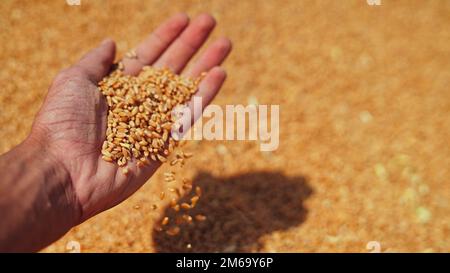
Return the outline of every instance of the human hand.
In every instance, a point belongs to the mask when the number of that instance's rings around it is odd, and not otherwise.
[[[101,147],[105,137],[107,113],[108,108],[104,98],[97,88],[97,84],[110,70],[115,57],[115,43],[111,40],[105,40],[102,44],[85,55],[78,63],[60,72],[53,81],[43,105],[34,122],[30,138],[45,147],[47,153],[70,178],[71,191],[76,200],[74,205],[79,213],[78,224],[96,214],[116,205],[128,197],[143,185],[159,166],[157,162],[152,162],[143,168],[137,168],[134,160],[128,163],[129,173],[125,176],[116,164],[105,162],[101,157]],[[151,65],[157,67],[167,67],[176,73],[180,73],[195,53],[201,48],[215,25],[215,21],[210,15],[202,14],[189,23],[189,18],[184,14],[177,14],[162,24],[147,38],[136,47],[137,59],[123,59],[125,74],[137,75],[144,65]],[[221,38],[210,45],[192,67],[189,71],[183,73],[190,77],[198,77],[203,71],[207,72],[195,96],[202,96],[203,107],[210,103],[219,90],[226,77],[225,71],[219,66],[232,49],[229,39]]]

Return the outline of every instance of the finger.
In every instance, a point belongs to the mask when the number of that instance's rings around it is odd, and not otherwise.
[[[163,54],[155,63],[154,66],[159,67],[165,67],[170,69],[176,73],[180,72],[185,67],[187,63],[203,44],[213,29],[216,23],[213,17],[208,14],[202,14],[197,17],[183,32],[180,36]]]
[[[211,102],[217,94],[225,80],[227,75],[224,69],[220,67],[215,67],[210,70],[202,81],[199,86],[199,90],[194,95],[202,98],[202,104],[203,108],[210,104]]]
[[[171,132],[174,137],[174,134],[176,138],[181,139],[182,137],[202,114],[202,112],[206,106],[210,104],[220,89],[222,85],[226,78],[226,72],[220,67],[215,67],[210,70],[200,84],[199,89],[187,104],[188,111],[186,115],[183,109],[183,113],[176,123],[182,127],[175,126]],[[179,131],[177,130],[182,129]]]
[[[110,39],[106,39],[96,48],[85,54],[75,66],[81,69],[93,83],[97,84],[101,79],[109,73],[110,69],[115,57],[115,45],[114,41]]]
[[[230,52],[232,47],[231,41],[226,38],[220,38],[210,45],[206,50],[196,62],[192,68],[185,74],[190,77],[198,77],[202,72],[207,71],[216,66],[218,66],[223,62]]]
[[[173,16],[163,23],[152,33],[136,47],[136,51],[137,59],[133,59],[125,58],[123,61],[125,67],[123,71],[127,74],[136,75],[141,70],[143,66],[152,64],[167,48],[179,35],[186,27],[189,22],[189,18],[185,13],[180,13]]]

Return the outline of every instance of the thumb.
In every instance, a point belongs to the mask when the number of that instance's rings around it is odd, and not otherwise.
[[[86,73],[88,77],[92,82],[96,84],[105,76],[109,73],[110,69],[115,57],[115,42],[110,39],[105,39],[100,45],[84,55],[75,66],[80,68]]]

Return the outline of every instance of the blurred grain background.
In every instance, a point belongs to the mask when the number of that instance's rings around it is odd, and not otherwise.
[[[317,251],[367,252],[366,246],[369,241],[379,241],[382,251],[450,251],[450,245],[450,39],[450,0],[400,1],[382,0],[381,6],[369,6],[365,0],[341,1],[227,1],[119,1],[81,0],[81,6],[68,6],[64,0],[42,1],[19,1],[3,0],[0,6],[0,83],[0,153],[5,152],[25,138],[52,79],[59,70],[69,65],[107,36],[117,40],[120,57],[163,20],[175,12],[183,11],[193,16],[202,12],[211,12],[219,21],[213,37],[228,36],[234,43],[234,50],[225,65],[230,77],[214,103],[221,105],[255,103],[280,105],[280,148],[273,153],[261,153],[256,142],[191,142],[186,147],[196,155],[182,172],[205,188],[205,197],[197,208],[211,217],[204,225],[184,228],[178,240],[153,232],[153,224],[160,218],[164,208],[154,211],[150,207],[163,186],[162,169],[139,191],[123,204],[80,225],[43,251],[64,252],[69,241],[79,241],[82,252],[226,251],[312,252]],[[192,249],[182,248],[190,242]]]

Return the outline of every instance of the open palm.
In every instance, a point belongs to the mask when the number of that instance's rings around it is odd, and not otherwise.
[[[32,133],[45,139],[50,153],[69,173],[80,210],[80,222],[123,201],[143,185],[159,166],[155,161],[143,168],[137,168],[135,162],[128,163],[130,174],[124,175],[116,164],[105,162],[101,157],[101,147],[105,137],[107,113],[107,105],[103,96],[97,89],[97,84],[110,70],[115,57],[115,43],[111,40],[105,40],[102,44],[85,55],[77,64],[60,72],[54,80],[43,105],[33,125]],[[215,25],[214,19],[209,14],[202,14],[190,22],[186,14],[177,14],[165,22],[136,47],[137,58],[123,59],[126,74],[137,75],[144,65],[152,65],[156,67],[166,67],[179,74],[192,57],[203,45]],[[196,94],[202,97],[204,106],[210,102],[218,92],[226,77],[225,71],[219,66],[231,50],[231,42],[225,38],[220,38],[209,46],[189,71],[183,73],[190,77],[198,77],[203,71],[208,73],[202,81]]]

